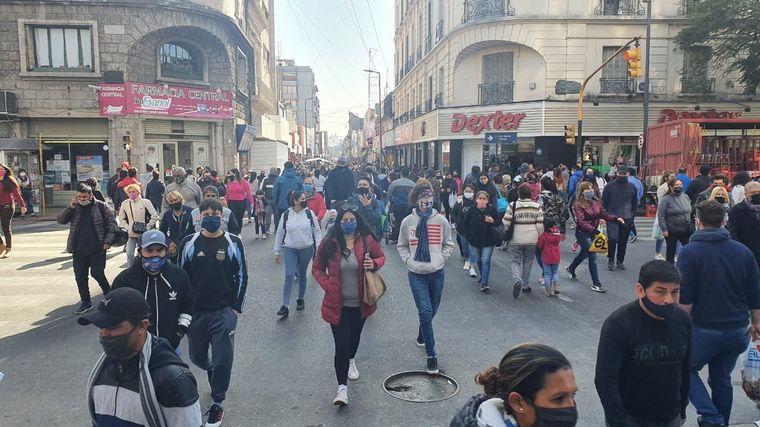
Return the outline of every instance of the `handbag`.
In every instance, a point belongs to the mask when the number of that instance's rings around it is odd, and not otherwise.
[[[589,249],[589,252],[607,254],[608,250],[608,241],[606,235],[601,232],[595,236]]]
[[[505,229],[501,241],[507,241],[507,242],[512,240],[514,234],[514,230],[515,220],[514,216],[516,213],[516,206],[517,200],[515,200],[512,205],[513,214],[513,218],[508,228]]]
[[[384,294],[387,288],[386,283],[382,275],[377,271],[364,270],[365,275],[364,286],[364,292],[362,302],[370,306],[376,305],[377,303]],[[368,251],[367,253],[366,239],[365,235],[364,242],[365,259],[370,256]]]
[[[497,210],[498,214],[503,216],[506,212],[508,204],[507,200],[503,197],[499,191],[497,189],[497,192],[499,195],[497,202]]]
[[[146,223],[144,222],[133,222],[131,227],[131,231],[136,234],[142,234],[146,231],[147,231]],[[132,208],[132,201],[129,202],[130,211],[131,215],[134,220],[134,214]],[[147,212],[145,214],[147,217]]]

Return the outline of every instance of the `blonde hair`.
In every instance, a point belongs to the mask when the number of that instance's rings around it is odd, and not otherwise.
[[[134,184],[130,184],[124,187],[124,189],[125,193],[129,194],[129,192],[134,191],[138,193],[141,193],[141,186],[135,183]]]
[[[184,198],[180,192],[176,191],[172,191],[168,193],[167,193],[165,197],[165,200],[169,201],[169,199],[176,199],[183,203],[184,205]]]
[[[578,192],[579,198],[578,196],[575,202],[585,208],[589,207],[590,201],[583,197],[582,196],[585,190],[589,188],[595,191],[594,184],[588,181],[584,181],[579,184],[578,188]],[[596,199],[596,194],[593,198]]]
[[[724,196],[728,201],[728,192],[724,187],[720,186],[716,186],[711,191],[709,199],[715,199],[718,195]]]

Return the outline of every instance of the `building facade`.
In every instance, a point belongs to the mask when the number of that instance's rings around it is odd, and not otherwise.
[[[298,129],[297,136],[306,150],[306,156],[318,156],[317,136],[320,130],[319,100],[317,95],[318,89],[315,83],[315,74],[309,66],[298,66],[293,59],[277,59],[277,72],[279,95],[280,101],[295,112]]]
[[[11,93],[16,105],[15,114],[6,114],[8,121],[0,124],[0,148],[3,138],[37,139],[44,144],[42,166],[48,205],[62,205],[69,201],[77,182],[93,176],[102,182],[123,161],[128,161],[143,173],[147,165],[155,166],[170,182],[172,166],[194,168],[199,164],[222,171],[239,165],[237,126],[251,126],[260,130],[262,114],[277,114],[275,66],[271,53],[274,45],[273,1],[197,0],[182,2],[135,0],[129,2],[81,0],[63,3],[52,1],[0,1],[0,54],[4,59],[0,64],[0,93]],[[39,168],[36,155],[14,154],[18,166],[37,172]]]
[[[458,170],[498,163],[512,169],[526,160],[544,165],[576,162],[575,146],[565,144],[564,126],[576,123],[578,111],[578,95],[557,94],[556,83],[565,80],[581,82],[618,49],[632,39],[646,34],[646,5],[653,4],[650,80],[650,125],[676,114],[698,110],[756,118],[760,107],[756,98],[745,97],[737,75],[723,72],[710,64],[710,47],[695,47],[684,52],[677,49],[674,39],[687,20],[692,0],[646,2],[635,0],[396,0],[394,124],[392,155],[398,164],[438,167],[448,165]],[[603,169],[620,154],[631,164],[639,164],[638,138],[643,129],[643,79],[628,78],[626,61],[621,53],[590,80],[586,90],[583,131],[586,149],[584,156]],[[646,40],[641,40],[641,47],[646,50]]]

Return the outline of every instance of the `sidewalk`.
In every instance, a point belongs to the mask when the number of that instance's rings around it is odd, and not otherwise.
[[[48,211],[48,215],[32,217],[28,216],[25,219],[20,216],[14,216],[12,223],[12,228],[14,232],[22,232],[56,224],[56,216],[52,215],[50,211]]]

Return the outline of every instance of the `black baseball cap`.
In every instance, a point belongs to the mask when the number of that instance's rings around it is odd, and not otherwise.
[[[132,320],[137,321],[149,318],[149,307],[142,294],[138,291],[132,288],[125,287],[116,289],[105,295],[94,312],[78,318],[77,322],[81,325],[87,325],[92,324],[100,328],[112,328],[118,325],[125,320]]]

